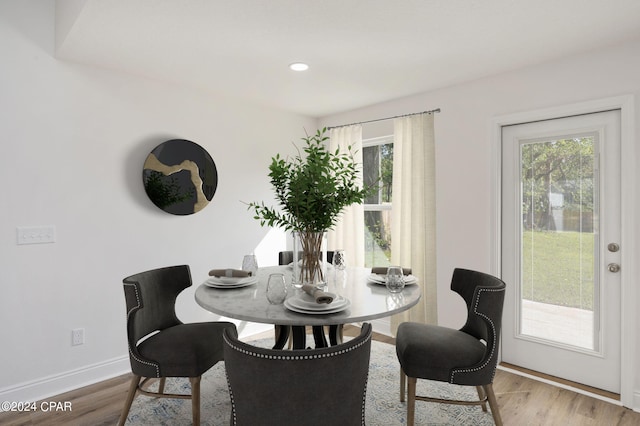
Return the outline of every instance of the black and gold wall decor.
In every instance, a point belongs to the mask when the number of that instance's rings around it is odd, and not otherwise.
[[[192,141],[180,139],[173,139],[162,143],[152,150],[145,160],[143,171],[143,183],[147,194],[152,202],[158,207],[168,213],[176,215],[188,215],[198,212],[208,205],[216,192],[218,180],[216,165],[207,151]]]

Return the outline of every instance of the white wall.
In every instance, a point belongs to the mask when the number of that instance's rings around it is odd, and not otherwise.
[[[330,126],[439,108],[443,111],[435,116],[437,185],[437,238],[438,316],[440,324],[456,327],[464,323],[465,309],[460,298],[449,290],[451,274],[454,267],[465,267],[491,273],[494,265],[492,255],[493,222],[491,193],[493,188],[492,175],[493,145],[492,120],[498,116],[629,94],[635,96],[635,136],[640,135],[640,40],[622,45],[490,77],[357,110],[322,118],[319,125]],[[386,122],[363,126],[363,138],[392,134],[392,126]],[[640,411],[640,371],[636,371],[634,408]],[[636,228],[636,234],[630,237],[640,247]],[[637,330],[640,325],[637,321],[631,326]],[[634,354],[640,354],[640,350],[635,349]],[[636,306],[640,306],[640,300],[636,300]]]
[[[256,249],[269,230],[260,227],[241,201],[270,201],[273,197],[267,174],[271,156],[278,152],[289,153],[304,134],[304,128],[314,129],[317,120],[125,75],[59,61],[54,58],[54,1],[0,2],[0,125],[3,151],[0,178],[3,200],[0,204],[0,386],[0,400],[31,400],[102,378],[128,368],[125,332],[125,309],[121,279],[128,275],[156,267],[189,263],[196,284],[203,280],[211,267],[240,267],[242,256]],[[142,165],[149,152],[159,143],[172,138],[190,139],[207,149],[218,166],[219,184],[214,199],[202,212],[188,216],[172,216],[156,208],[148,199],[142,186]],[[58,239],[54,244],[16,246],[16,226],[55,225]],[[192,290],[180,295],[178,313],[184,321],[216,318],[195,304]],[[86,344],[71,347],[71,329],[85,328]],[[277,264],[277,256],[268,257],[269,250],[257,249],[260,264]],[[270,235],[269,243],[282,241]]]

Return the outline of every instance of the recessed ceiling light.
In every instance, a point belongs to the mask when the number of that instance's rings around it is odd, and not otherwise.
[[[300,62],[297,62],[290,64],[289,67],[291,70],[298,71],[304,71],[308,69],[310,67],[305,63]]]

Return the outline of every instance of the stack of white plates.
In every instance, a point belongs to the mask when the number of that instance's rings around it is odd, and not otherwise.
[[[335,296],[331,304],[322,303],[318,303],[310,296],[306,294],[301,294],[289,298],[285,300],[284,305],[289,310],[300,313],[311,314],[327,314],[340,312],[350,307],[350,301],[342,296]]]
[[[386,283],[386,275],[380,274],[373,274],[373,273],[368,276],[368,281],[369,281],[376,284],[385,285]],[[405,277],[404,275],[405,285],[410,285],[417,284],[417,279],[415,276],[411,275],[406,275]]]
[[[257,283],[258,281],[257,277],[250,276],[248,277],[216,277],[212,276],[207,279],[204,284],[210,287],[217,288],[224,288],[224,289],[245,287]]]

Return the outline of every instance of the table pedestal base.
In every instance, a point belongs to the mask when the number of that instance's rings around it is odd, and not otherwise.
[[[292,344],[292,349],[297,350],[302,349],[306,349],[306,326],[297,326],[275,325],[275,343],[273,349],[283,349],[291,336]],[[324,326],[312,326],[313,334],[316,348],[323,348],[340,344],[343,342],[343,324],[329,326],[328,334],[329,342],[326,337]]]

